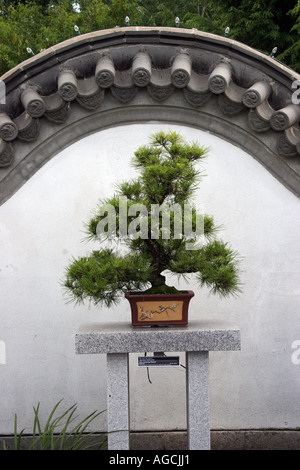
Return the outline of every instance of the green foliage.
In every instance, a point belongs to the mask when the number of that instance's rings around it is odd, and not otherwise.
[[[283,61],[296,71],[300,71],[299,62],[299,21],[299,1],[289,0],[282,2],[278,0],[258,0],[254,1],[248,0],[185,0],[167,0],[162,3],[157,0],[140,1],[143,15],[142,20],[144,25],[163,26],[175,26],[175,16],[180,17],[180,27],[187,28],[194,28],[224,36],[226,26],[230,28],[230,37],[266,53],[270,53],[274,46],[278,46],[278,59]]]
[[[32,437],[30,438],[24,434],[24,428],[19,434],[17,431],[17,417],[15,414],[14,427],[14,450],[87,450],[92,447],[98,450],[104,449],[106,444],[104,440],[94,435],[97,433],[87,432],[88,427],[102,412],[95,411],[75,425],[74,422],[79,418],[75,414],[77,406],[73,405],[56,418],[55,414],[62,400],[61,400],[54,406],[43,428],[39,416],[39,403],[34,410],[34,417]],[[5,440],[3,443],[3,450],[8,450]]]
[[[223,17],[224,11],[221,12],[217,2],[210,0],[205,1],[195,0],[167,0],[163,2],[155,0],[140,1],[143,15],[142,20],[144,25],[155,26],[175,26],[175,18],[179,16],[180,22],[180,27],[189,28],[193,28],[218,34],[223,34],[221,19]]]
[[[77,16],[76,23],[79,27],[81,33],[87,33],[93,31],[110,28],[114,26],[111,18],[110,17],[110,10],[108,5],[101,1],[97,0],[92,0],[85,3],[84,7],[80,13],[75,16]]]
[[[73,262],[69,267],[66,274],[65,286],[71,294],[71,299],[75,298],[77,302],[82,302],[86,300],[92,300],[94,304],[103,303],[109,306],[116,302],[119,292],[123,292],[134,289],[140,290],[146,286],[151,273],[151,269],[145,258],[136,254],[122,256],[109,249],[105,249],[98,251],[93,251],[89,257],[83,257]]]
[[[123,242],[128,250],[125,254],[121,254],[110,248],[102,248],[88,256],[74,259],[66,271],[65,286],[72,299],[78,302],[89,300],[95,304],[104,304],[108,306],[117,301],[119,294],[129,290],[139,290],[149,288],[158,292],[169,291],[170,286],[166,286],[163,271],[170,271],[180,276],[195,272],[201,286],[206,285],[214,292],[223,296],[239,292],[239,280],[237,266],[237,256],[226,243],[216,239],[217,228],[212,217],[207,215],[199,218],[196,209],[191,203],[192,198],[199,185],[201,172],[198,166],[208,154],[208,149],[201,147],[196,143],[187,144],[177,132],[159,132],[153,135],[148,146],[142,146],[136,150],[132,163],[140,172],[140,176],[132,181],[122,183],[113,197],[101,202],[86,227],[89,238],[102,243],[107,239]],[[202,245],[194,246],[200,234],[197,230],[200,218],[204,222],[201,234],[204,239]],[[190,227],[190,232],[186,232],[186,226]],[[180,233],[176,231],[180,225]]]
[[[77,15],[68,1],[64,0],[53,5],[48,6],[39,27],[35,43],[36,45],[34,51],[39,52],[39,50],[47,48],[57,43],[61,42],[74,36],[74,26],[78,20]]]
[[[130,19],[130,25],[139,25],[141,22],[141,18],[140,11],[138,8],[138,2],[135,0],[112,0],[107,2],[110,8],[110,12],[109,15],[112,23],[112,27],[116,25],[121,26],[125,26],[125,18],[127,15]]]
[[[293,20],[293,25],[291,29],[291,33],[293,34],[293,40],[291,41],[291,45],[278,56],[278,59],[283,61],[286,63],[291,65],[294,70],[300,73],[300,0],[298,0],[294,8],[289,11],[288,14]]]
[[[187,201],[194,191],[196,182],[199,175],[199,171],[195,169],[193,163],[203,158],[207,151],[195,144],[189,145],[184,143],[179,135],[175,132],[167,134],[161,132],[154,135],[150,146],[142,147],[135,152],[135,158],[133,163],[136,168],[142,169],[142,175],[140,181],[141,186],[143,190],[142,198],[144,202],[148,201],[152,204],[163,204],[167,197],[172,197],[172,204],[178,203],[182,204]]]
[[[32,47],[39,41],[38,37],[39,25],[43,23],[43,15],[40,7],[34,3],[32,4],[27,3],[23,4],[20,3],[17,7],[9,6],[5,12],[0,17],[0,73],[2,73],[16,65],[23,60],[29,57],[25,47]]]
[[[81,33],[120,26],[125,26],[125,17],[129,16],[131,25],[152,26],[175,26],[175,16],[180,17],[180,27],[197,29],[223,35],[226,27],[230,27],[230,37],[269,54],[274,46],[278,46],[278,58],[295,70],[300,72],[300,42],[299,38],[300,20],[300,1],[290,0],[283,2],[279,0],[258,0],[254,1],[248,0],[166,0],[162,2],[155,0],[77,0],[81,10],[75,11],[72,0],[53,1],[41,0],[19,2],[18,0],[2,0],[0,8],[0,75],[29,57],[25,47],[31,48],[35,54],[44,49],[76,35],[74,25],[78,25]]]
[[[232,0],[219,0],[220,6],[226,9],[223,19],[223,27],[230,26],[230,37],[238,40],[253,47],[269,54],[275,45],[278,47],[278,51],[281,52],[291,44],[294,36],[291,30],[293,25],[291,19],[288,15],[289,10],[294,7],[294,0],[287,0],[284,3],[278,0],[265,1],[267,0],[255,0],[257,1],[245,0],[238,1]]]

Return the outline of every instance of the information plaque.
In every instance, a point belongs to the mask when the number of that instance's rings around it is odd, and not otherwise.
[[[158,356],[154,355],[156,356],[146,356],[138,357],[138,366],[141,367],[170,367],[179,366],[180,364],[179,360],[179,356]]]

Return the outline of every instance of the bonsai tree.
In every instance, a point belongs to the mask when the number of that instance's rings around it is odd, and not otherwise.
[[[216,238],[216,228],[213,218],[207,215],[198,215],[195,207],[191,205],[192,197],[199,185],[200,177],[199,163],[207,156],[209,150],[194,143],[187,144],[177,132],[157,132],[152,136],[148,146],[141,146],[134,154],[133,165],[141,174],[135,179],[124,182],[117,187],[117,192],[109,199],[101,201],[86,228],[89,238],[100,242],[100,249],[92,251],[90,255],[73,260],[66,270],[64,284],[72,299],[78,302],[88,299],[95,304],[104,304],[108,307],[119,299],[121,294],[127,291],[141,291],[149,293],[163,293],[178,292],[174,287],[166,285],[166,279],[163,272],[167,270],[182,277],[194,273],[201,286],[206,285],[215,293],[225,296],[239,292],[239,279],[237,267],[237,256],[227,244]],[[122,242],[122,247],[108,245],[111,241]]]

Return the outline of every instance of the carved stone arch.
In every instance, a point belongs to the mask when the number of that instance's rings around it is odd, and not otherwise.
[[[256,159],[294,194],[300,196],[300,95],[293,85],[300,84],[300,76],[276,60],[233,40],[195,30],[172,28],[130,27],[99,31],[75,37],[38,54],[6,73],[0,80],[5,85],[6,95],[0,106],[0,203],[4,202],[12,195],[45,163],[64,148],[89,134],[112,126],[153,120],[190,126],[208,131],[240,147]]]

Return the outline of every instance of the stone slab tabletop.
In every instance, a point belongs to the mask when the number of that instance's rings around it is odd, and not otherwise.
[[[153,352],[159,351],[170,352],[174,351],[178,352],[183,351],[222,351],[237,350],[241,349],[240,329],[224,322],[207,320],[190,321],[187,326],[183,327],[176,326],[172,327],[134,327],[129,323],[95,323],[82,325],[75,337],[75,350],[77,354],[95,354],[128,353]]]

